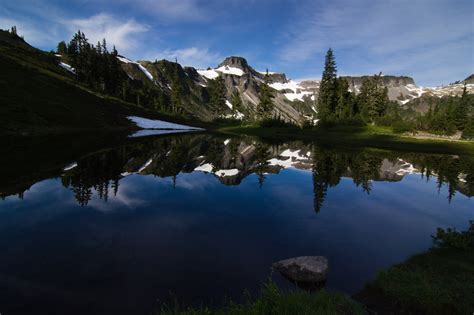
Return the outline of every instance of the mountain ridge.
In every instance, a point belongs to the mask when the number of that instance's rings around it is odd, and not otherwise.
[[[273,94],[273,108],[268,117],[276,117],[284,121],[300,125],[312,122],[317,112],[316,103],[319,90],[320,80],[309,80],[297,81],[288,78],[285,73],[256,71],[243,56],[229,56],[219,63],[216,68],[200,69],[189,66],[184,67],[178,63],[166,60],[154,61],[141,60],[135,61],[121,55],[117,56],[125,81],[119,96],[115,96],[110,99],[125,100],[129,108],[122,111],[130,113],[137,110],[146,110],[164,113],[199,121],[208,122],[224,118],[240,120],[256,120],[258,116],[258,106],[260,102],[260,92],[264,79],[268,82]],[[68,63],[68,56],[44,52],[29,45],[25,40],[6,31],[2,31],[0,38],[0,48],[9,56],[19,63],[23,62],[16,55],[28,55],[27,60],[53,76],[85,90],[90,90],[92,96],[98,94],[75,81],[75,70]],[[430,88],[417,86],[413,77],[384,75],[381,83],[388,88],[389,99],[397,102],[403,109],[423,96],[438,98],[450,95],[460,95],[466,83],[467,93],[474,93],[473,74],[465,79],[446,86]],[[218,76],[223,80],[223,101],[217,104],[211,101],[215,80]],[[349,90],[357,94],[363,81],[369,76],[344,76],[349,84]],[[120,121],[120,125],[129,126],[129,122],[118,117],[110,121]],[[419,106],[415,103],[422,111],[427,106]],[[242,104],[234,104],[236,100]],[[69,102],[65,97],[64,102]],[[15,97],[21,97],[20,93]]]
[[[286,73],[276,72],[268,72],[270,86],[275,90],[277,107],[277,114],[282,115],[285,120],[296,122],[310,118],[316,112],[314,104],[318,93],[320,80],[316,79],[298,81],[287,78]],[[245,58],[240,56],[229,56],[219,63],[216,68],[200,69],[188,66],[192,72],[199,74],[201,78],[196,77],[199,84],[203,85],[205,81],[214,79],[221,75],[226,82],[227,96],[229,102],[233,91],[238,90],[243,100],[254,105],[258,104],[258,86],[265,76],[265,72],[260,72],[251,67]],[[403,105],[424,95],[439,97],[462,94],[464,83],[466,83],[468,93],[474,93],[474,79],[473,74],[461,82],[444,86],[434,87],[421,87],[416,84],[414,78],[409,76],[381,75],[383,86],[387,86],[389,99]],[[358,94],[363,81],[371,75],[363,75],[361,76],[341,76],[348,81],[350,91]],[[240,82],[246,80],[236,79],[243,76],[249,80],[255,79],[255,82]],[[249,111],[254,114],[256,110],[247,104]],[[296,108],[300,112],[300,116],[292,111]],[[303,103],[303,105],[295,106],[294,102]],[[248,89],[250,84],[250,91],[245,94]]]

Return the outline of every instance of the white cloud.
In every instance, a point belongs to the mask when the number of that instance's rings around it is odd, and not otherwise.
[[[422,75],[421,71],[437,68],[441,77],[435,77],[425,82],[434,83],[443,80],[454,80],[453,76],[460,73],[460,68],[474,68],[473,54],[474,50],[472,20],[472,10],[466,10],[465,6],[459,6],[450,1],[441,0],[433,1],[388,1],[336,1],[328,2],[327,6],[315,5],[303,6],[298,14],[300,18],[283,36],[284,43],[279,53],[280,59],[287,64],[298,63],[316,59],[322,60],[325,51],[330,47],[334,48],[337,56],[343,54],[345,59],[338,63],[345,66],[344,72],[350,71],[372,73],[380,71],[399,73],[409,70],[415,75]],[[448,46],[453,50],[450,54],[444,46]]]
[[[148,58],[153,59],[165,59],[173,61],[177,58],[180,64],[186,66],[191,66],[199,68],[207,68],[208,66],[213,67],[217,65],[223,58],[219,53],[212,52],[207,48],[190,47],[188,48],[177,49],[175,50],[169,49],[162,51],[148,54]]]
[[[127,54],[137,49],[142,44],[136,39],[136,35],[145,32],[149,29],[147,25],[136,22],[134,19],[129,19],[124,21],[108,14],[102,13],[83,19],[74,19],[63,22],[72,33],[80,29],[93,45],[105,38],[110,50],[114,44],[121,54]]]

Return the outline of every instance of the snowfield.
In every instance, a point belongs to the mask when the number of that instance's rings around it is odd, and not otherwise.
[[[208,79],[214,79],[218,77],[220,75],[216,71],[211,69],[212,70],[197,70],[198,73],[202,76]]]
[[[278,82],[277,82],[270,84],[270,88],[271,87],[279,91],[284,90],[288,90],[288,89],[293,91],[293,93],[297,93],[297,91],[302,89],[298,82],[297,81],[289,80],[289,81],[284,83]]]
[[[136,64],[143,73],[152,81],[154,80],[154,79],[151,73],[144,67],[139,63],[137,62],[135,62],[127,58],[121,56],[117,56],[117,59],[122,62],[128,64]]]
[[[152,81],[154,80],[152,79],[154,79],[152,75],[146,68],[141,65],[142,64],[137,63],[138,66],[143,73]]]
[[[202,76],[208,79],[213,79],[217,78],[220,74],[221,73],[233,75],[242,76],[244,73],[244,71],[238,68],[226,66],[223,66],[216,69],[204,70],[197,70],[198,73]]]
[[[223,66],[214,70],[222,73],[234,75],[241,76],[244,74],[244,71],[240,69],[235,67]]]
[[[124,63],[135,63],[135,62],[130,60],[130,59],[120,56],[117,56],[117,59],[120,61]]]
[[[69,65],[63,62],[60,62],[59,65],[66,70],[74,74],[75,74],[75,69]]]
[[[313,92],[304,90],[306,89],[301,86],[300,87],[300,82],[292,80],[288,80],[290,81],[284,83],[280,82],[277,82],[270,84],[270,88],[271,87],[279,91],[291,90],[293,92],[291,93],[284,93],[284,95],[288,100],[293,101],[297,100],[302,101],[304,101],[304,96],[310,96],[312,100],[314,97]]]
[[[130,116],[126,117],[133,122],[139,127],[143,129],[168,129],[177,130],[204,130],[204,129],[185,125],[177,124],[160,120],[154,120],[136,116]]]
[[[68,171],[73,169],[78,166],[77,162],[74,162],[69,165],[63,168],[63,171]]]

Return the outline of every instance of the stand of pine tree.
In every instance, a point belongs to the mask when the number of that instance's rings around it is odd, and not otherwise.
[[[417,130],[446,135],[450,135],[458,131],[462,132],[462,137],[466,139],[474,139],[474,95],[467,94],[466,87],[460,97],[451,96],[440,98],[433,98],[431,107],[426,114],[416,113],[412,110],[402,108],[397,102],[389,100],[387,87],[382,86],[382,73],[366,78],[363,82],[358,96],[348,90],[348,82],[343,78],[337,78],[337,68],[333,51],[329,49],[326,54],[324,70],[322,76],[317,104],[318,113],[316,117],[322,127],[338,124],[375,124],[393,127],[395,132],[404,132]]]

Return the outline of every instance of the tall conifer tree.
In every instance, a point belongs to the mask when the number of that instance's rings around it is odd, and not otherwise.
[[[270,77],[267,69],[266,73],[264,77],[264,82],[260,86],[259,97],[260,95],[260,102],[258,105],[257,109],[258,115],[260,119],[270,118],[272,114],[274,106],[272,99],[274,98],[274,96],[271,88],[269,85],[270,81]]]
[[[331,119],[335,110],[337,104],[336,89],[337,89],[336,85],[337,69],[334,55],[333,51],[330,47],[326,54],[325,60],[325,64],[321,82],[320,84],[318,100],[318,119],[324,122]]]

